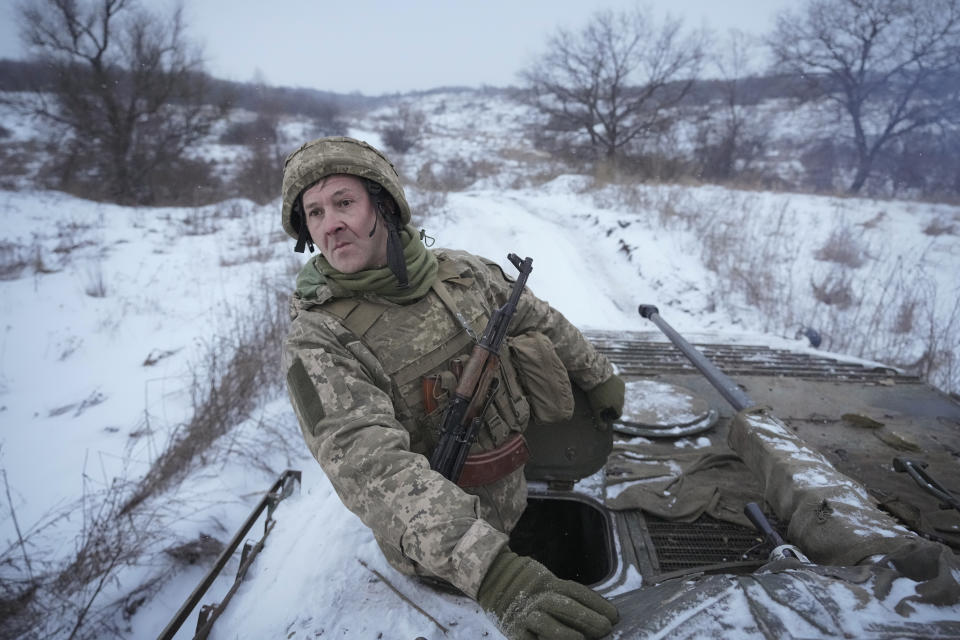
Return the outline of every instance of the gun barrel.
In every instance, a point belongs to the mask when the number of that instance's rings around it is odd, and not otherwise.
[[[654,322],[668,338],[691,362],[732,406],[739,411],[756,405],[752,400],[734,381],[721,371],[678,333],[664,320],[660,316],[656,305],[639,305],[639,312],[641,316]]]

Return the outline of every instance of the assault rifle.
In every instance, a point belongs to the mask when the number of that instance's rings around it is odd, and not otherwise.
[[[441,420],[439,441],[430,458],[430,467],[454,483],[458,481],[471,446],[479,428],[483,415],[499,385],[500,352],[507,330],[528,277],[532,270],[532,259],[528,257],[522,261],[516,254],[510,253],[507,258],[518,270],[520,275],[514,284],[508,301],[494,312],[489,320],[480,340],[474,347],[471,355],[465,366],[452,398],[445,409]]]

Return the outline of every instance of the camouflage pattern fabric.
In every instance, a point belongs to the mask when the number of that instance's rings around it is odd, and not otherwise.
[[[322,287],[293,296],[292,323],[282,356],[290,394],[307,445],[330,479],[340,498],[371,530],[389,562],[401,572],[441,578],[474,598],[491,562],[508,541],[508,534],[525,508],[526,490],[522,469],[491,485],[465,491],[430,469],[426,456],[434,446],[442,406],[428,415],[424,409],[421,388],[422,375],[449,372],[451,357],[469,355],[474,339],[484,329],[489,310],[506,303],[512,283],[495,264],[463,252],[437,250],[441,265],[440,275],[463,320],[458,320],[433,290],[416,302],[398,306],[370,294],[366,297],[386,309],[360,337],[323,307],[333,301],[333,292]],[[575,383],[588,390],[612,375],[612,367],[560,313],[525,289],[510,327],[511,336],[535,330],[548,335]],[[527,427],[529,409],[505,348],[500,388],[486,414],[475,450],[489,450]]]

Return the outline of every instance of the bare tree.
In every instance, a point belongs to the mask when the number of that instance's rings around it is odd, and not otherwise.
[[[262,72],[258,68],[252,82],[247,85],[247,107],[258,114],[255,120],[232,123],[220,137],[220,143],[245,145],[246,153],[239,166],[239,171],[232,180],[232,187],[236,195],[249,198],[259,204],[265,204],[277,197],[277,185],[282,177],[285,147],[281,139],[280,124],[283,112],[275,91],[268,85]]]
[[[21,36],[35,58],[55,73],[53,90],[38,94],[34,112],[56,127],[58,158],[64,181],[79,180],[93,186],[94,195],[125,203],[147,203],[154,197],[152,179],[183,160],[183,153],[203,136],[219,113],[205,105],[206,87],[200,54],[185,42],[182,10],[177,7],[169,17],[153,16],[131,0],[40,0],[19,6]]]
[[[960,0],[808,0],[801,13],[783,12],[768,43],[782,69],[802,75],[824,96],[833,102],[849,119],[856,156],[856,169],[848,191],[858,193],[870,175],[878,154],[892,141],[916,129],[935,125],[960,117],[960,83],[956,80],[960,67]]]
[[[635,10],[627,12],[602,11],[594,14],[586,26],[576,33],[561,28],[549,38],[546,52],[520,75],[529,87],[532,101],[548,119],[547,127],[560,134],[580,133],[594,150],[611,161],[622,154],[629,145],[663,128],[669,122],[671,110],[686,96],[697,73],[703,57],[704,34],[682,35],[682,21],[668,18],[660,25],[655,24],[648,11]]]
[[[748,115],[747,104],[756,101],[745,86],[745,80],[752,76],[755,44],[744,32],[735,29],[730,31],[721,51],[713,60],[719,75],[716,82],[719,92],[719,104],[713,100],[707,105],[706,121],[699,126],[697,133],[697,155],[701,176],[706,179],[729,180],[737,174],[748,171],[750,163],[760,155],[766,143],[767,133],[766,124],[756,113]]]

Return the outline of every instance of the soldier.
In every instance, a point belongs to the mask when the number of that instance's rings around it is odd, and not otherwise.
[[[299,273],[291,306],[292,322],[282,355],[288,389],[307,444],[345,505],[370,528],[388,561],[401,572],[449,582],[493,614],[509,638],[597,638],[608,634],[619,616],[614,606],[585,585],[559,579],[538,561],[511,552],[508,535],[527,505],[523,463],[528,456],[522,434],[530,417],[530,395],[506,348],[502,350],[500,378],[467,465],[480,473],[465,472],[456,485],[429,468],[429,460],[445,401],[492,309],[505,304],[512,283],[494,262],[460,251],[427,249],[420,233],[410,225],[410,209],[394,166],[370,144],[339,136],[308,142],[287,157],[283,175],[282,225],[296,241],[296,251],[320,249]],[[625,386],[610,365],[560,313],[524,289],[508,332],[512,340],[549,345],[544,354],[564,375],[551,401],[570,393],[570,380],[584,390],[596,417],[611,421],[621,415]],[[506,453],[477,458],[473,452]],[[500,459],[470,466],[471,460]]]

